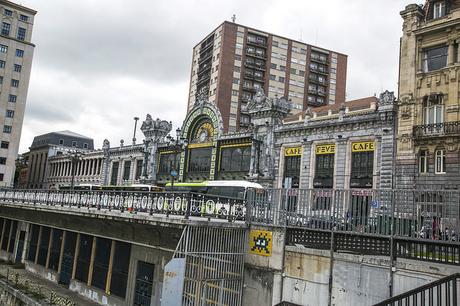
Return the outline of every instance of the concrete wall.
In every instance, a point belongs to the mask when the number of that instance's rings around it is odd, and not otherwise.
[[[331,305],[371,305],[388,298],[390,294],[389,288],[390,282],[390,261],[388,257],[368,256],[334,253]],[[326,251],[287,246],[286,251],[282,300],[302,305],[327,305],[329,296],[330,252]],[[408,260],[398,260],[395,265],[393,280],[394,296],[459,271],[459,267]],[[278,302],[273,301],[272,306]]]

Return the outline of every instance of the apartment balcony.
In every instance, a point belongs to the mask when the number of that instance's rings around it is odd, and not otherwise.
[[[258,65],[254,63],[246,62],[244,63],[245,67],[247,67],[252,69],[256,69],[265,71],[265,66]]]
[[[199,57],[198,63],[200,64],[206,61],[211,59],[212,58],[212,54],[214,53],[210,52],[205,54],[200,54],[200,59]]]
[[[442,136],[460,136],[460,121],[456,121],[452,122],[449,122],[430,124],[414,126],[413,131],[413,137],[417,139],[418,138],[430,138]]]
[[[256,58],[265,60],[268,57],[264,54],[259,54],[252,52],[247,51],[246,54],[248,56],[250,56]]]
[[[245,90],[251,92],[255,92],[255,88],[252,86],[248,86],[243,84],[243,90]]]
[[[328,71],[326,70],[315,68],[311,68],[310,66],[309,70],[310,68],[310,71],[317,73],[322,73],[320,74],[328,75]]]
[[[323,60],[319,58],[317,58],[311,57],[311,61],[312,61],[323,64],[328,65],[328,63],[327,59]]]
[[[263,41],[248,39],[247,42],[249,44],[257,46],[266,47],[267,47],[267,43]]]
[[[198,78],[197,82],[197,86],[201,85],[201,84],[209,81],[210,79],[210,74],[207,74],[202,77]]]

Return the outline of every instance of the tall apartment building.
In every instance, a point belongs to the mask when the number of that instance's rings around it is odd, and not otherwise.
[[[423,6],[415,4],[408,5],[401,13],[403,20],[403,34],[401,40],[399,86],[399,116],[397,142],[397,176],[399,180],[398,187],[431,189],[460,188],[460,49],[460,0],[428,0]]]
[[[1,21],[0,44],[0,119],[1,123],[0,168],[0,186],[12,186],[14,177],[15,161],[17,158],[25,108],[30,76],[34,46],[31,42],[32,30],[36,11],[22,6],[9,1],[0,0],[0,15]]]
[[[258,89],[262,88],[269,97],[285,97],[291,100],[294,112],[303,110],[310,106],[313,107],[345,102],[345,95],[347,64],[347,55],[317,47],[234,23],[225,21],[193,48],[193,54],[188,106],[188,110],[192,109],[199,94],[205,94],[211,102],[215,103],[220,111],[223,119],[225,132],[234,132],[249,125],[249,117],[246,105]]]

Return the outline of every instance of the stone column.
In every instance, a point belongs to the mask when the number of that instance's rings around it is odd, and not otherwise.
[[[312,177],[310,176],[311,168],[311,154],[313,141],[304,141],[303,144],[302,160],[300,172],[300,176],[299,187],[303,189],[309,188],[311,187],[310,180]],[[284,151],[283,154],[284,156]]]
[[[335,165],[335,169],[334,174],[335,182],[334,189],[340,189],[349,188],[349,178],[350,180],[349,172],[351,160],[351,156],[347,151],[348,147],[347,143],[347,139],[342,138],[336,142]]]
[[[448,65],[450,66],[454,64],[456,60],[455,55],[455,44],[454,46],[455,41],[454,40],[450,40],[449,42],[448,40]]]
[[[110,142],[106,139],[104,140],[103,149],[104,155],[102,164],[101,173],[102,178],[101,178],[103,186],[104,185],[108,185],[108,181],[110,158],[110,150],[109,152],[110,146]]]
[[[457,54],[456,63],[460,63],[460,39],[457,39]]]

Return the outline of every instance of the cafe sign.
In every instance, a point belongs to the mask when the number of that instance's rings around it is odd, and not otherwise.
[[[352,143],[352,152],[370,152],[374,151],[374,142],[372,141],[368,141],[364,142],[356,142]]]
[[[297,147],[293,147],[285,148],[285,156],[301,156],[302,154],[301,155],[302,150],[300,149],[303,147],[299,146]]]
[[[335,154],[335,144],[325,144],[323,145],[317,145],[316,148],[316,155],[329,154]]]

